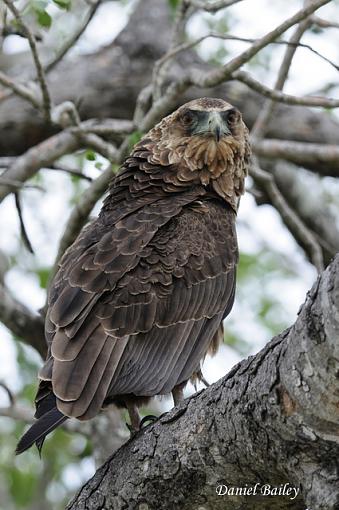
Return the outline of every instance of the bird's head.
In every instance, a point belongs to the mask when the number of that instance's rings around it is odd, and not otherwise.
[[[248,138],[248,130],[243,121],[240,111],[222,99],[212,98],[199,98],[185,104],[164,119],[145,137],[153,139],[152,154],[152,162],[164,165],[173,165],[173,169],[176,173],[176,177],[180,182],[199,183],[205,186],[210,186],[236,209],[238,198],[244,191],[244,181],[248,169],[250,154],[250,148]]]
[[[196,143],[197,137],[207,144],[219,144],[223,139],[240,137],[243,133],[244,125],[239,111],[228,103],[220,99],[200,98],[184,105],[175,112],[174,119],[174,130],[181,136],[188,138],[192,138],[191,142]]]

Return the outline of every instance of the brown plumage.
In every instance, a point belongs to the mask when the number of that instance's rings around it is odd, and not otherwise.
[[[180,398],[182,389],[189,379],[200,376],[200,364],[209,349],[215,351],[222,335],[222,321],[230,311],[234,300],[236,266],[238,258],[235,219],[239,198],[242,193],[250,154],[247,130],[238,111],[221,99],[202,98],[186,104],[160,122],[138,143],[113,180],[99,217],[86,227],[62,258],[59,270],[51,286],[46,323],[46,337],[49,347],[48,358],[39,375],[41,381],[36,399],[37,421],[19,443],[17,452],[21,453],[35,442],[40,448],[46,435],[69,416],[84,420],[92,418],[105,406],[112,403],[129,408],[133,428],[139,427],[136,407],[156,395],[173,392],[176,401]]]

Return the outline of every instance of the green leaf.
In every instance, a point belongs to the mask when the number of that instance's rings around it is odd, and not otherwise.
[[[18,507],[24,507],[31,502],[35,493],[38,482],[38,478],[33,472],[15,470],[11,470],[7,475],[9,484],[8,482],[12,497]]]
[[[35,9],[37,20],[40,25],[41,26],[45,28],[50,28],[52,23],[52,19],[48,12],[44,10],[41,10]]]
[[[50,273],[50,268],[48,267],[44,268],[39,268],[36,272],[39,279],[39,283],[41,288],[44,289],[48,288],[47,287],[49,277]]]
[[[53,0],[53,1],[59,8],[67,10],[70,10],[71,6],[71,0]]]
[[[136,143],[139,142],[142,137],[142,132],[138,130],[136,130],[130,135],[128,139],[129,145],[129,149],[131,150]]]
[[[173,10],[176,10],[180,2],[180,0],[168,0],[168,2],[170,6]]]
[[[94,161],[96,160],[96,156],[95,152],[91,150],[87,150],[85,154],[86,159],[90,161]]]

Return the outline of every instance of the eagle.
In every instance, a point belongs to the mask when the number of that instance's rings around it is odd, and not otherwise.
[[[111,182],[99,216],[85,227],[63,256],[49,291],[45,330],[48,352],[46,361],[39,373],[39,386],[35,401],[37,419],[17,444],[16,454],[22,453],[35,443],[40,451],[46,435],[70,417],[88,421],[111,403],[128,409],[132,431],[140,429],[139,408],[155,396],[172,393],[175,406],[183,397],[183,389],[188,381],[202,379],[201,364],[207,352],[215,352],[223,338],[223,321],[233,306],[235,291],[238,251],[235,221],[240,197],[243,193],[250,159],[248,132],[239,110],[224,100],[216,98],[199,98],[185,104],[163,119],[138,142]]]

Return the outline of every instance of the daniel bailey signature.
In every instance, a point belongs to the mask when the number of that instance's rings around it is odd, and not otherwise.
[[[233,486],[229,486],[221,484],[217,485],[216,489],[216,493],[220,496],[254,496],[258,495],[265,496],[283,496],[287,497],[291,500],[294,500],[299,494],[301,488],[294,487],[287,483],[276,486],[268,484],[263,484],[257,483],[254,485],[246,485],[242,487]]]

